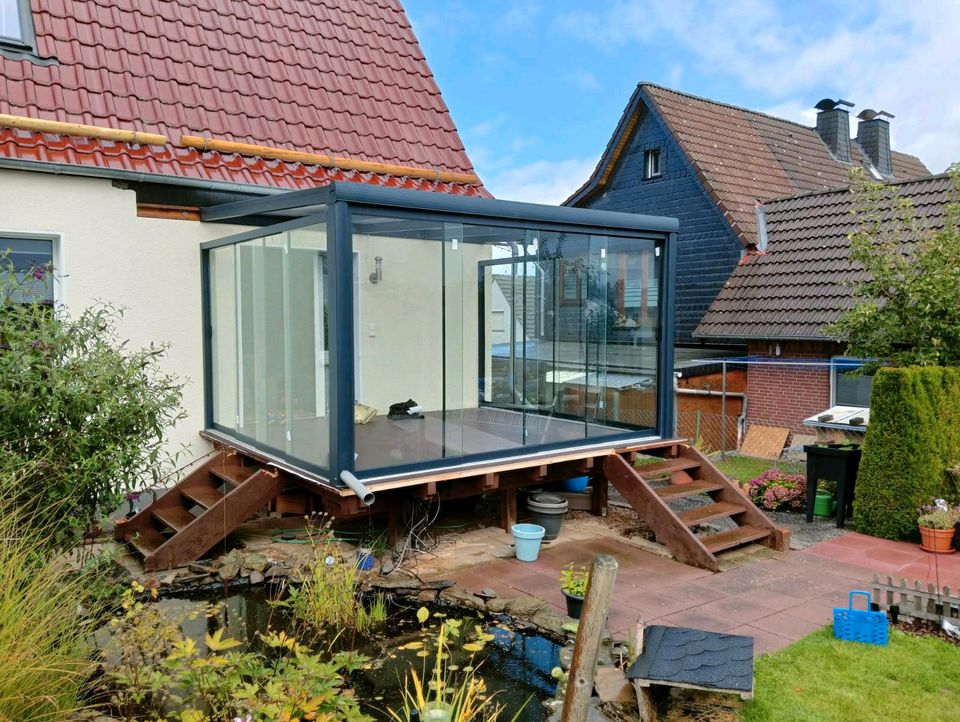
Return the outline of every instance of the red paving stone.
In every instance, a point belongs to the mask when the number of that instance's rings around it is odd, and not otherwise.
[[[570,561],[586,565],[598,552],[613,555],[620,564],[607,627],[617,637],[624,639],[640,615],[649,623],[669,624],[753,635],[757,653],[773,652],[832,622],[833,607],[846,606],[850,590],[869,589],[874,573],[901,575],[911,580],[933,581],[938,570],[941,585],[960,587],[960,556],[934,558],[915,545],[882,540],[852,532],[783,557],[757,559],[716,575],[648,552],[614,538],[598,537],[582,542],[555,542],[542,548],[538,561],[529,564],[512,559],[495,559],[449,574],[467,589],[492,588],[505,597],[520,591],[545,599],[556,612],[563,609],[564,601],[559,589],[559,573]]]

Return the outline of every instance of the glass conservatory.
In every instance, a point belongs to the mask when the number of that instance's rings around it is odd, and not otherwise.
[[[431,470],[668,435],[672,432],[673,256],[674,219],[471,198],[349,183],[206,208],[203,220],[256,226],[254,230],[207,243],[202,246],[207,430],[323,479],[338,480],[344,471],[370,483]]]

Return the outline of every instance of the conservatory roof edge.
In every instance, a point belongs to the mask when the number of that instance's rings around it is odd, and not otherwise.
[[[268,197],[252,199],[205,208],[202,212],[202,220],[209,222],[226,221],[238,218],[282,214],[277,220],[314,213],[317,205],[345,201],[358,204],[461,214],[511,220],[518,220],[659,233],[676,233],[679,229],[679,222],[675,218],[627,213],[471,197],[354,183],[335,182],[323,187],[278,194]]]

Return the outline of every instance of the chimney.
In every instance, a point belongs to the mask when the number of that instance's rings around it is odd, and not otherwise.
[[[834,100],[824,99],[817,103],[815,107],[818,111],[816,125],[816,131],[836,159],[844,163],[851,163],[850,133],[849,114],[845,107],[853,107],[853,103],[843,99]]]
[[[857,141],[866,155],[880,174],[886,177],[892,176],[891,150],[890,143],[890,124],[886,118],[893,118],[893,115],[885,111],[875,111],[871,109],[865,109],[858,114]]]

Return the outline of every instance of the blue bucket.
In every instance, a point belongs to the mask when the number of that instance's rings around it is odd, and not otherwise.
[[[584,475],[571,478],[561,482],[561,486],[564,491],[575,493],[583,493],[587,488],[589,481],[589,477]]]
[[[357,569],[360,571],[368,571],[374,568],[375,560],[375,555],[368,549],[362,548],[357,551]]]
[[[514,524],[511,529],[514,538],[515,546],[516,558],[521,561],[530,562],[536,561],[538,557],[540,546],[545,533],[544,527],[534,524]]]

